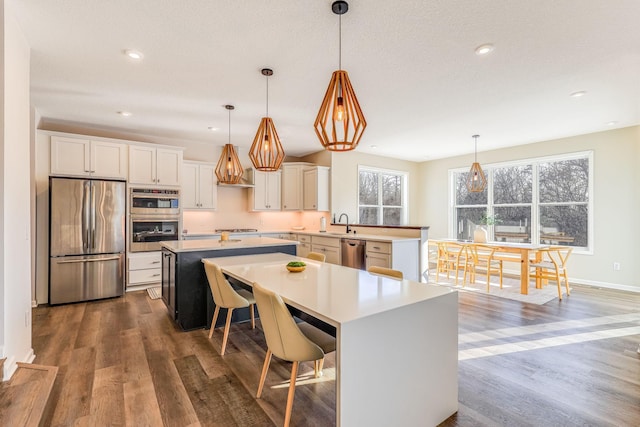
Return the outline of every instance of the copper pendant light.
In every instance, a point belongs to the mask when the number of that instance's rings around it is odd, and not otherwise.
[[[231,143],[231,133],[230,120],[231,112],[235,107],[232,105],[225,105],[225,107],[229,112],[229,143],[224,146],[219,160],[217,164],[215,172],[219,183],[226,184],[238,184],[243,176],[243,169],[234,146]]]
[[[262,171],[277,171],[280,167],[285,155],[282,145],[280,141],[274,124],[268,113],[268,79],[274,72],[270,69],[266,68],[261,70],[262,75],[266,76],[267,85],[266,104],[266,116],[262,118],[255,137],[249,152],[249,156],[255,168]]]
[[[483,192],[486,186],[487,181],[484,173],[480,165],[477,161],[477,139],[480,135],[473,135],[475,142],[475,160],[471,167],[467,177],[466,183],[468,191],[473,192]]]
[[[349,151],[355,149],[359,142],[366,127],[366,121],[346,71],[341,69],[341,16],[348,11],[348,3],[344,1],[335,1],[332,5],[332,11],[340,17],[339,48],[339,70],[334,71],[314,125],[316,133],[325,149],[332,151]]]

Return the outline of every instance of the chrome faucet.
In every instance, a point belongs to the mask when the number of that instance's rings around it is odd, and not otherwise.
[[[346,213],[341,213],[338,219],[338,222],[340,222],[342,218],[342,216],[345,216],[346,218],[346,232],[347,234],[350,233],[351,229],[349,225],[349,221],[348,216]]]

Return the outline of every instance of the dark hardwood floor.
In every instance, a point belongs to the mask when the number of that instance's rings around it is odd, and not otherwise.
[[[42,424],[60,426],[82,425],[175,426],[266,426],[283,424],[290,364],[273,359],[262,398],[254,399],[266,347],[260,326],[253,331],[248,323],[233,325],[225,357],[219,357],[221,330],[210,341],[205,330],[181,332],[172,323],[161,300],[151,300],[144,291],[129,293],[122,298],[52,307],[43,306],[33,310],[33,347],[37,356],[34,363],[57,366],[59,370]],[[442,424],[446,426],[638,426],[640,422],[640,295],[629,293],[574,286],[571,297],[540,306],[484,295],[461,292],[459,308],[459,411]],[[335,360],[331,354],[325,363],[325,376],[318,380],[312,378],[312,364],[305,364],[296,392],[291,425],[328,426],[335,424]]]

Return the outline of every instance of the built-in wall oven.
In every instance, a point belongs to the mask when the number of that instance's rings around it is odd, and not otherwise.
[[[130,195],[129,252],[159,251],[161,248],[159,242],[166,241],[179,240],[181,225],[180,215],[179,190],[130,188]]]

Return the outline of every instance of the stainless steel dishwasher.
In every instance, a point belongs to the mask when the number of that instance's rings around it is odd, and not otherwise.
[[[341,265],[363,270],[365,269],[365,241],[356,239],[342,238],[341,241]]]

